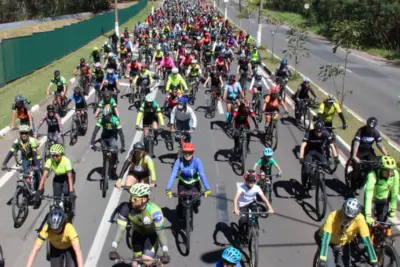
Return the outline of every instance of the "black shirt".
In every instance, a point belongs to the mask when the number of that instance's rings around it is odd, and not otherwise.
[[[354,141],[360,141],[359,150],[357,151],[362,152],[369,151],[373,150],[372,146],[375,140],[376,143],[382,142],[382,139],[380,134],[378,130],[374,129],[368,130],[367,126],[362,126],[364,127],[359,128],[354,138]]]
[[[324,130],[323,131],[321,136],[317,136],[314,130],[310,130],[304,135],[303,142],[307,142],[306,151],[313,150],[315,150],[321,152],[323,151],[323,145],[326,144],[331,144],[333,143],[333,139],[331,135],[328,131]]]

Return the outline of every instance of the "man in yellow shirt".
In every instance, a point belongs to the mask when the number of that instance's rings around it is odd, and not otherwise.
[[[185,80],[178,72],[180,71],[176,67],[172,69],[172,73],[173,74],[169,75],[166,87],[166,92],[169,93],[171,92],[170,87],[171,85],[178,86],[179,89],[178,92],[180,95],[182,92],[182,88],[184,93],[188,91],[188,88]]]
[[[361,207],[360,201],[354,198],[349,198],[344,203],[342,209],[336,210],[329,214],[324,225],[320,230],[321,242],[320,244],[319,267],[334,267],[339,266],[346,267],[350,266],[350,251],[349,246],[351,241],[359,235],[365,246],[371,266],[378,267],[377,259],[370,237],[369,229],[364,216],[360,213]]]
[[[330,95],[328,95],[324,102],[321,103],[319,109],[318,113],[318,117],[324,122],[326,127],[332,127],[333,123],[334,116],[337,112],[341,120],[343,125],[342,124],[343,129],[347,129],[347,125],[343,114],[340,106],[335,100],[334,96]]]
[[[73,225],[67,221],[67,219],[62,209],[56,206],[48,215],[47,222],[41,230],[29,256],[26,267],[32,267],[35,259],[42,246],[46,239],[49,239],[50,245],[50,266],[53,267],[61,266],[74,267],[83,267],[83,258],[78,235]]]

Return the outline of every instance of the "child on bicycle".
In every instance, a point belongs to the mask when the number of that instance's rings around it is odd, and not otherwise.
[[[214,267],[227,267],[225,266],[232,267],[241,267],[240,260],[241,262],[242,257],[241,252],[237,249],[233,247],[229,247],[224,250],[222,254],[222,259],[216,263]]]

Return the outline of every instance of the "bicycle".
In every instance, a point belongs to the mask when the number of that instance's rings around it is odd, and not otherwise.
[[[124,264],[131,265],[133,261],[138,263],[138,267],[146,266],[151,267],[162,266],[163,264],[163,263],[160,258],[156,256],[156,258],[152,260],[144,260],[140,257],[131,259],[125,259],[121,257],[121,258],[113,260],[116,264]],[[150,262],[150,266],[149,264]]]
[[[183,157],[183,152],[182,150],[183,144],[189,142],[189,135],[191,131],[187,130],[174,130],[170,132],[175,134],[175,140],[178,142],[178,146],[177,159],[179,159]],[[173,139],[171,140],[172,148],[173,150]]]
[[[13,153],[13,154],[16,166],[18,167],[22,166],[22,151],[20,150],[18,150]]]
[[[327,197],[325,181],[325,172],[323,171],[329,163],[327,162],[303,162],[312,167],[311,175],[310,176],[305,187],[307,191],[312,190],[313,186],[315,186],[315,190],[316,192],[315,196],[316,214],[320,222],[325,216],[327,208]],[[320,200],[322,202],[320,207],[319,203]]]
[[[239,240],[237,246],[239,247],[248,245],[248,247],[250,254],[250,262],[252,267],[258,267],[259,263],[259,231],[260,227],[259,226],[258,217],[266,218],[270,215],[265,212],[260,212],[260,208],[266,209],[258,203],[253,203],[249,208],[249,212],[240,212],[240,216],[248,216],[248,221],[246,231],[243,235]],[[256,207],[257,211],[255,212],[251,211],[251,207]]]
[[[245,128],[244,129],[244,125],[240,125],[239,132],[240,130],[239,141],[239,151],[238,151],[241,163],[241,174],[245,174],[244,173],[246,169],[246,160],[248,152],[247,147],[247,135],[251,133],[252,131]],[[237,153],[234,154],[237,155]]]
[[[389,222],[385,222],[375,221],[375,224],[371,226],[371,240],[377,256],[378,260],[379,266],[400,266],[400,260],[394,244],[394,237],[392,234],[392,228],[396,224]],[[387,263],[385,256],[389,253],[389,263]]]
[[[345,167],[344,172],[345,170],[345,182],[351,193],[353,195],[357,194],[357,189],[361,188],[365,185],[367,176],[370,171],[376,169],[379,165],[379,158],[376,159],[371,161],[367,160],[360,160],[361,168],[360,177],[356,177],[354,182],[354,178],[352,176],[354,168],[354,160],[350,157],[347,161]],[[354,186],[353,183],[357,183]],[[349,169],[351,168],[352,170]]]
[[[83,136],[86,134],[87,128],[87,118],[86,109],[76,109],[71,121],[70,132],[70,145],[72,145],[76,143],[78,138],[78,136]]]
[[[271,119],[269,125],[265,127],[264,138],[264,144],[270,146],[274,151],[277,149],[278,143],[278,125],[279,115],[282,114],[287,114],[285,113],[280,112],[276,111],[272,111],[274,112],[264,112],[265,114],[269,114],[271,115]],[[270,144],[267,142],[271,142]]]
[[[337,127],[331,126],[333,127],[325,127],[323,128],[329,131],[327,132],[330,132],[336,149],[337,151],[336,142],[336,135],[334,131],[332,130],[337,129],[344,129],[341,127]],[[324,151],[325,157],[328,162],[333,158],[333,153],[331,153],[332,151],[329,145],[325,144],[325,148]],[[329,164],[328,168],[331,174],[332,174],[336,171],[337,167],[336,163],[335,165]]]
[[[258,88],[255,90],[253,89],[252,106],[253,109],[256,115],[256,119],[258,123],[260,123],[262,122],[263,114],[262,110],[263,98],[261,97],[262,89],[263,88],[259,89]]]
[[[189,99],[189,103],[190,105],[194,105],[195,104],[196,94],[197,90],[198,92],[198,84],[197,77],[189,77],[188,80],[188,87],[192,89],[190,89]]]
[[[218,95],[217,88],[218,87],[212,86],[211,89],[205,91],[206,96],[208,93],[210,96],[210,97],[207,102],[206,100],[208,112],[211,118],[213,118],[215,117],[215,113],[217,108],[218,98],[217,93]]]
[[[268,199],[271,204],[272,202],[273,196],[272,198],[273,186],[272,179],[275,178],[279,177],[281,176],[277,174],[273,175],[268,175],[260,173],[259,176],[260,177],[265,176],[264,180],[262,177],[257,183],[257,184],[261,189],[264,194]]]
[[[193,230],[193,205],[199,201],[202,196],[203,196],[205,191],[198,192],[188,191],[184,191],[180,193],[175,193],[171,194],[175,197],[177,197],[181,198],[181,200],[183,211],[184,217],[183,219],[185,223],[186,245],[187,252],[189,253],[190,249],[190,234]]]
[[[15,227],[17,228],[21,227],[27,218],[29,213],[29,206],[32,202],[35,191],[37,181],[32,168],[29,173],[24,173],[23,168],[19,167],[15,168],[11,167],[6,170],[10,171],[14,170],[20,172],[17,178],[17,182],[16,189],[13,196],[12,203],[12,215]]]
[[[298,125],[298,126],[302,125],[302,127],[306,130],[308,130],[310,128],[311,122],[310,124],[311,119],[310,117],[309,108],[314,106],[314,104],[311,99],[299,99],[298,106],[298,111],[295,111],[296,122]]]
[[[84,93],[82,94],[87,96],[89,93],[89,89],[90,85],[87,80],[87,77],[83,75],[80,75],[80,78],[78,84],[81,91],[82,92]]]
[[[0,245],[0,267],[4,267],[5,265],[5,261],[2,248]]]
[[[45,162],[51,157],[50,152],[50,147],[55,144],[57,143],[57,135],[60,133],[54,133],[50,134],[40,134],[40,136],[47,136],[47,139],[45,144],[44,153],[44,162]],[[64,143],[64,138],[65,137],[61,136],[62,140],[62,146]]]
[[[285,77],[278,76],[276,79],[276,84],[279,84],[280,88],[280,90],[279,95],[281,99],[285,100],[286,96],[286,92],[285,88],[288,82],[288,78],[283,78]]]
[[[153,137],[155,137],[154,132],[155,130],[151,127],[153,126],[146,126],[148,127],[140,128],[142,127],[137,127],[138,132],[139,131],[142,131],[147,130],[147,135],[144,135],[144,141],[145,149],[151,158],[154,154],[154,146],[158,144],[157,140]]]
[[[68,100],[65,95],[63,96],[62,97],[61,92],[57,91],[56,90],[53,94],[56,96],[52,102],[55,107],[55,109],[56,113],[60,115],[60,117],[64,117],[65,116],[67,112],[67,108],[65,105]]]
[[[102,179],[100,185],[102,192],[102,197],[105,198],[107,194],[108,186],[108,182],[110,178],[111,178],[113,174],[113,170],[117,164],[118,158],[116,158],[115,157],[113,166],[111,166],[112,156],[113,152],[123,151],[120,149],[114,149],[106,148],[98,146],[94,146],[92,150],[99,152],[103,152],[103,162],[102,175],[101,173]]]

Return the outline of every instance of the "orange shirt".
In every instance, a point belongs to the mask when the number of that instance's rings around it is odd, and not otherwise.
[[[281,105],[283,104],[283,100],[280,100],[278,97],[274,99],[272,99],[270,95],[269,95],[265,97],[266,109],[266,110],[271,109],[277,110],[279,105]]]

